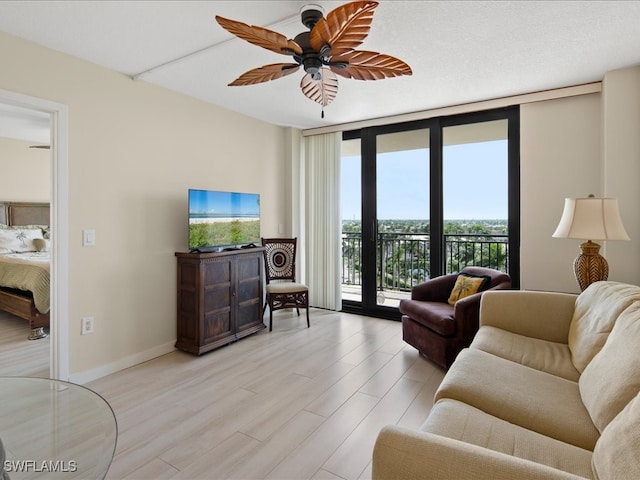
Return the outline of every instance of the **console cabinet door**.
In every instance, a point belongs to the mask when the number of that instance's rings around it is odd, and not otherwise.
[[[201,341],[203,345],[213,345],[220,341],[224,342],[234,335],[233,313],[234,279],[233,265],[234,261],[233,257],[223,257],[212,259],[206,259],[202,270],[203,280],[203,290],[202,294],[203,306],[202,314],[203,320]]]
[[[237,262],[236,269],[237,275],[236,298],[237,309],[236,316],[236,334],[240,337],[256,332],[256,327],[262,328],[263,323],[262,282],[262,277],[261,273],[264,265],[263,254],[255,252],[237,256]]]

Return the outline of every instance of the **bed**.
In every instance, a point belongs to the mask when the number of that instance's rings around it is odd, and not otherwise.
[[[25,202],[0,202],[0,311],[5,311],[28,321],[31,329],[28,339],[33,340],[46,337],[50,319],[50,252],[49,243],[50,207],[49,203]]]

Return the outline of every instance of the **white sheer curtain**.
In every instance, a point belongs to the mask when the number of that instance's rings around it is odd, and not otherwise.
[[[336,310],[341,310],[341,267],[340,184],[340,152],[342,136],[340,132],[304,137],[304,153],[294,174],[299,190],[294,189],[294,205],[296,218],[294,222],[294,235],[298,236],[300,245],[298,262],[302,268],[299,278],[303,279],[309,287],[310,302],[311,306]]]

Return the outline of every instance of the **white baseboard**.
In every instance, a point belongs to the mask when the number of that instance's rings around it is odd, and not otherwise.
[[[70,382],[82,385],[102,377],[153,359],[171,352],[175,350],[175,339],[174,341],[154,347],[148,350],[123,358],[119,360],[87,371],[75,373],[70,375]]]

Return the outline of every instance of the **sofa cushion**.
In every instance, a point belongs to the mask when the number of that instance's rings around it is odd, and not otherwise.
[[[539,370],[574,381],[578,381],[580,375],[572,363],[570,350],[566,344],[548,341],[517,334],[491,326],[481,326],[470,347],[475,348],[521,364]]]
[[[421,430],[487,448],[499,452],[545,465],[588,478],[592,476],[591,458],[593,452],[548,437],[505,421],[459,401],[448,399],[442,399],[435,404]]]
[[[402,300],[400,311],[418,323],[444,336],[455,335],[455,324],[453,316],[454,312],[454,307],[444,302],[437,302],[413,300]]]
[[[581,400],[578,383],[522,365],[476,349],[465,349],[457,357],[435,394],[435,401],[445,398],[459,400],[513,424],[592,451],[599,434]]]
[[[640,302],[636,302],[620,314],[605,344],[600,351],[586,367],[579,381],[579,386],[583,401],[596,427],[602,432],[611,421],[640,390]]]
[[[487,275],[474,275],[462,272],[457,276],[456,281],[448,299],[448,303],[453,306],[458,300],[474,294],[480,291],[491,282],[491,278]]]
[[[640,479],[640,394],[637,394],[611,422],[604,430],[594,449],[592,461],[595,477],[599,479]]]
[[[595,282],[579,295],[576,301],[575,308],[569,331],[568,344],[572,354],[572,360],[577,370],[582,373],[591,360],[600,350],[604,344],[618,316],[634,301],[640,301],[640,287],[616,282]]]

